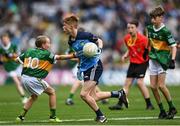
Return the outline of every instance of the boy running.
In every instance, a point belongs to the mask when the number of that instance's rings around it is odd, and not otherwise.
[[[127,108],[128,104],[124,90],[122,89],[118,91],[106,92],[98,92],[97,93],[96,88],[98,84],[100,76],[101,77],[103,70],[102,62],[101,61],[99,55],[101,52],[103,45],[103,41],[94,35],[88,32],[84,32],[78,31],[78,20],[79,20],[77,16],[73,14],[69,14],[71,15],[66,16],[63,21],[63,31],[69,35],[69,40],[68,42],[69,46],[76,52],[73,54],[65,55],[61,55],[62,60],[63,59],[67,59],[74,58],[74,57],[79,58],[80,62],[79,67],[80,72],[82,72],[84,76],[83,77],[84,82],[80,93],[81,98],[85,101],[88,106],[95,112],[96,116],[95,122],[96,121],[102,123],[106,122],[106,118],[100,109],[96,102],[102,99],[111,98],[109,97],[119,98],[124,103]],[[84,56],[82,51],[85,44],[91,42],[92,42],[98,45],[99,51],[97,55],[93,57],[88,57]]]
[[[0,60],[3,64],[4,69],[8,72],[8,76],[10,76],[13,80],[15,82],[16,88],[18,92],[21,97],[21,101],[24,105],[26,103],[27,99],[25,96],[25,94],[23,88],[21,84],[21,82],[20,78],[22,69],[21,65],[19,65],[19,64],[15,62],[15,58],[17,58],[19,52],[17,51],[19,51],[16,45],[12,44],[10,40],[9,35],[7,33],[3,33],[5,34],[1,35],[1,39],[0,54]]]

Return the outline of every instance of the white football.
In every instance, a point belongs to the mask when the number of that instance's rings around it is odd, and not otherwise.
[[[86,43],[83,47],[83,55],[87,57],[92,57],[96,55],[98,51],[98,48],[96,44],[91,42],[90,43]]]

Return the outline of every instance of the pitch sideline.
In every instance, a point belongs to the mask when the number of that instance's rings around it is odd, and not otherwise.
[[[159,119],[156,117],[123,117],[121,118],[108,118],[109,122],[111,119],[112,121],[115,120],[144,120]],[[67,119],[63,120],[60,121],[64,122],[79,122],[88,121],[92,121],[95,119],[71,119],[65,120]],[[41,123],[49,123],[49,121],[47,120],[34,120],[28,121],[29,120],[23,122],[26,123],[26,122],[29,123],[38,123],[36,122]],[[0,124],[18,124],[14,121],[0,121]],[[180,119],[180,116],[176,116],[175,119]]]

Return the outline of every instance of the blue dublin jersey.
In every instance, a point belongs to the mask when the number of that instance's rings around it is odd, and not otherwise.
[[[85,57],[83,54],[83,46],[87,43],[91,43],[89,42],[96,43],[97,39],[98,40],[97,36],[94,35],[88,32],[81,32],[79,30],[76,37],[73,41],[70,36],[69,40],[68,44],[69,44],[71,48],[73,48],[74,51],[79,54],[78,57],[80,61],[79,68],[80,66],[80,71],[83,72],[87,70],[96,64],[98,64],[96,63],[100,60],[99,55],[92,57]]]

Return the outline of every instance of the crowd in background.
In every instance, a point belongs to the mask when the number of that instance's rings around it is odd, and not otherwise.
[[[0,34],[7,32],[9,33],[12,42],[16,44],[20,47],[22,51],[34,45],[34,41],[36,36],[43,34],[50,36],[52,43],[52,51],[60,54],[65,53],[68,47],[67,40],[68,42],[68,37],[63,33],[62,28],[62,19],[63,15],[67,13],[72,12],[76,14],[80,17],[80,27],[101,37],[104,42],[104,45],[102,57],[106,68],[112,68],[121,67],[120,60],[120,56],[124,53],[126,49],[124,45],[123,38],[126,32],[126,28],[127,22],[133,18],[137,18],[140,24],[138,29],[143,33],[146,25],[150,24],[150,19],[148,13],[152,8],[160,4],[163,6],[166,12],[165,18],[165,22],[166,26],[170,29],[178,43],[180,40],[180,4],[179,0],[157,0],[153,1],[147,0],[0,0]],[[59,66],[63,68],[68,67],[67,62],[61,62]],[[180,64],[180,57],[177,53],[177,60]]]

